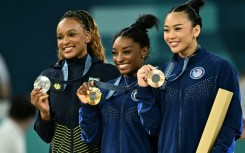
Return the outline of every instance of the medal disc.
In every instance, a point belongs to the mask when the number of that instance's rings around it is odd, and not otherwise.
[[[49,79],[50,78],[48,78],[45,76],[41,76],[37,77],[37,78],[34,82],[34,88],[38,88],[36,87],[40,88],[43,93],[45,93],[50,89],[51,83]]]
[[[148,75],[147,80],[148,84],[152,87],[154,88],[158,88],[159,87],[163,85],[161,84],[163,84],[165,80],[165,76],[163,72],[162,71],[157,69],[153,69]]]
[[[96,105],[100,102],[102,94],[99,88],[93,87],[92,86],[92,90],[91,88],[90,94],[88,94],[86,98],[89,104],[92,105]]]

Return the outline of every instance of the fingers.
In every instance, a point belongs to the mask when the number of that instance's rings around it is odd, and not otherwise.
[[[33,89],[30,95],[31,101],[32,104],[36,106],[37,101],[38,103],[39,97],[43,95],[43,93],[42,93],[40,88],[37,88]]]
[[[46,94],[43,94],[45,95],[41,95],[39,98],[39,101],[42,101],[48,98],[50,96]]]
[[[145,65],[140,68],[138,72],[141,74],[147,74],[154,69],[156,68],[149,64],[147,65]]]
[[[43,93],[40,88],[37,88],[33,89],[30,95],[31,99],[31,103],[38,109],[41,111],[47,111],[49,108],[48,99],[49,95],[47,93]]]
[[[142,87],[145,87],[149,85],[147,81],[148,76],[150,72],[154,69],[156,68],[149,64],[147,65],[145,65],[140,68],[137,73],[138,85]]]
[[[80,86],[77,91],[77,94],[84,95],[85,95],[89,94],[92,88],[92,85],[87,82],[84,82],[83,85]]]
[[[139,77],[144,79],[145,80],[146,80],[149,73],[151,71],[156,68],[154,67],[153,66],[148,64],[149,65],[145,65],[140,68],[137,73],[137,74]]]

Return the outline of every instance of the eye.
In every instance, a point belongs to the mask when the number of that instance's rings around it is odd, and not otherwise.
[[[68,36],[72,36],[71,37],[76,35],[78,33],[72,32],[68,34],[70,35]]]
[[[162,31],[167,32],[169,31],[169,29],[165,29]]]
[[[183,28],[177,27],[176,26],[175,30],[178,31],[182,29]]]
[[[117,56],[117,52],[116,51],[112,51],[112,56]]]
[[[63,39],[63,36],[57,36],[58,41],[59,40]]]
[[[126,54],[130,54],[131,52],[131,50],[124,50],[123,53]]]

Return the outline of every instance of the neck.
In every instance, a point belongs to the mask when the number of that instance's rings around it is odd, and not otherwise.
[[[184,53],[179,53],[179,55],[181,58],[185,58],[191,55],[196,52],[196,51],[198,47],[198,45],[196,41],[195,43],[188,48]]]

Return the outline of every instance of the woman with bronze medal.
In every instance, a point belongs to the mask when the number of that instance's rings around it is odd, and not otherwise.
[[[197,39],[201,31],[202,25],[202,21],[199,12],[199,8],[205,4],[202,0],[191,0],[184,4],[172,8],[166,15],[164,26],[164,40],[174,54],[172,60],[167,64],[158,68],[165,74],[166,80],[162,86],[149,86],[148,78],[151,71],[156,68],[150,65],[145,65],[137,72],[138,83],[137,94],[136,96],[139,101],[139,113],[142,123],[151,134],[159,136],[158,147],[158,153],[195,153],[197,149],[203,131],[218,90],[220,88],[233,92],[233,96],[229,108],[216,140],[210,151],[213,153],[234,153],[235,141],[240,137],[243,124],[242,117],[240,93],[237,74],[231,64],[226,60],[218,56],[211,53],[205,48],[198,44]]]
[[[145,60],[148,56],[150,46],[150,42],[147,30],[155,26],[158,27],[159,21],[155,16],[148,14],[139,17],[135,23],[116,34],[113,40],[112,52],[113,60],[121,74],[121,76],[116,79],[106,82],[106,84],[96,81],[89,83],[85,83],[77,90],[77,95],[83,104],[80,110],[79,119],[80,126],[82,130],[82,140],[86,143],[95,146],[101,146],[101,153],[150,153],[157,152],[157,137],[149,136],[146,130],[141,124],[137,109],[138,101],[135,97],[137,90],[137,80],[136,75],[139,68],[144,65]],[[93,83],[96,87],[92,86]]]
[[[34,89],[31,93],[31,103],[36,106],[38,110],[37,117],[34,128],[38,134],[46,143],[50,143],[50,152],[83,153],[93,153],[100,152],[100,148],[95,148],[88,145],[81,141],[80,134],[81,136],[81,130],[79,126],[78,114],[81,103],[76,94],[76,91],[83,82],[88,81],[89,77],[99,78],[103,81],[107,81],[115,78],[119,76],[119,70],[113,65],[104,63],[105,59],[104,51],[98,31],[98,28],[95,22],[88,12],[81,10],[77,10],[75,11],[69,11],[64,14],[57,26],[58,61],[55,65],[48,69],[43,71],[34,83]]]

